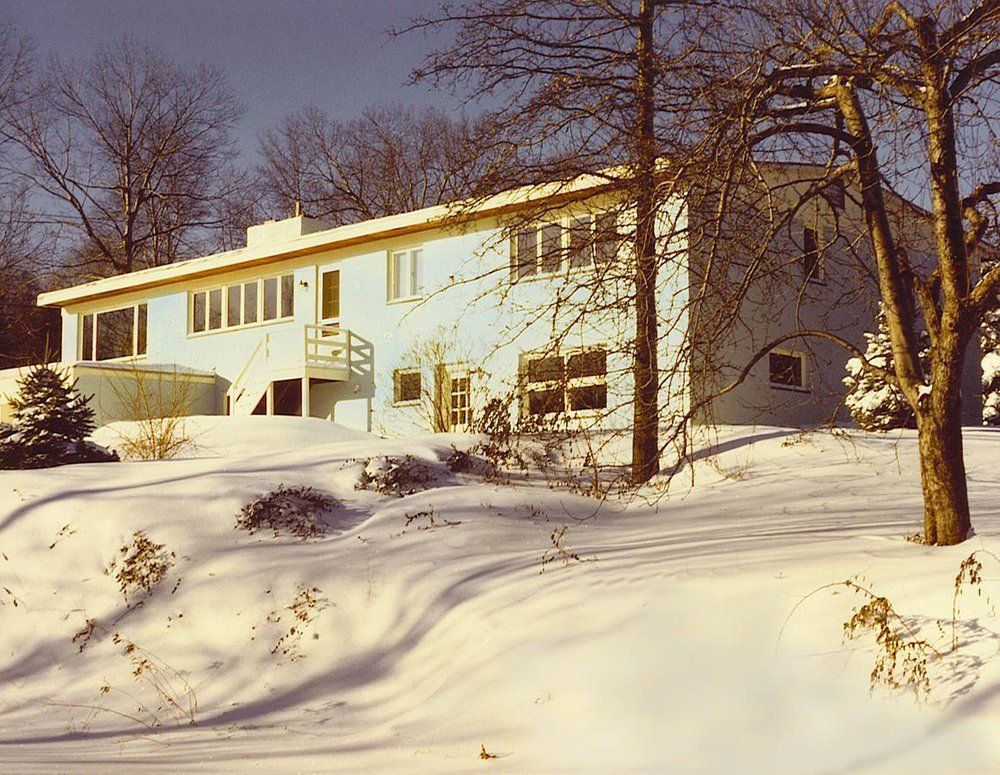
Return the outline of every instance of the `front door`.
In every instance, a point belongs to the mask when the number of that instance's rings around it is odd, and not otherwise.
[[[340,294],[340,269],[321,269],[320,274],[318,308],[318,324],[326,326],[339,326],[341,313]]]

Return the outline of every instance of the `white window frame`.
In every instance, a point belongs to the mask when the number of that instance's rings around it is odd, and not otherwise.
[[[104,359],[99,362],[128,362],[147,358],[149,343],[149,325],[148,302],[142,301],[134,304],[82,313],[78,314],[77,351],[79,361],[88,361],[97,362],[98,337],[97,320],[99,315],[114,312],[131,308],[133,317],[132,326],[132,354]],[[139,307],[146,307],[146,352],[138,353],[139,337]],[[91,338],[91,353],[84,353],[86,319],[90,316]]]
[[[605,344],[595,344],[582,347],[575,347],[558,351],[540,350],[521,353],[522,386],[521,391],[521,412],[523,418],[542,417],[561,414],[572,418],[587,417],[596,417],[607,411],[608,365],[607,361],[608,349]],[[597,351],[604,352],[605,366],[603,375],[599,374],[576,377],[566,377],[565,372],[568,361],[574,355]],[[593,409],[571,409],[569,397],[571,389],[596,386],[605,386],[605,407]],[[562,359],[564,378],[557,380],[543,380],[529,383],[529,362],[546,358],[557,357]],[[551,390],[555,388],[562,390],[562,412],[538,414],[530,412],[530,392]]]
[[[403,249],[387,251],[387,278],[386,297],[388,303],[400,303],[422,299],[424,295],[424,280],[423,276],[424,250],[422,244]],[[405,256],[404,277],[408,278],[408,283],[405,287],[401,285],[399,295],[395,295],[397,275],[396,268],[396,256]]]
[[[287,271],[251,279],[235,280],[222,284],[205,287],[188,293],[187,312],[187,330],[189,338],[217,334],[229,331],[287,322],[295,319],[295,293],[296,285],[294,272]],[[273,279],[277,282],[276,317],[268,320],[263,319],[264,307],[264,282]],[[220,291],[222,299],[222,314],[220,328],[210,328],[210,296],[213,291]],[[240,287],[240,302],[239,323],[231,324],[229,318],[228,291],[230,287]],[[246,322],[246,285],[256,284],[256,321]],[[205,328],[201,330],[194,330],[194,315],[195,299],[198,295],[205,298]],[[291,286],[292,311],[290,315],[282,316],[283,296],[283,277],[292,277]]]
[[[472,419],[472,370],[465,366],[446,367],[445,372],[447,380],[447,398],[448,402],[447,411],[449,430],[453,432],[469,429]],[[466,380],[466,388],[464,392],[466,402],[464,408],[456,409],[453,401],[455,394],[453,386],[453,380]],[[465,413],[465,422],[455,419],[456,411]]]
[[[767,365],[768,371],[768,385],[771,389],[807,393],[811,392],[810,386],[810,372],[808,366],[809,361],[805,353],[783,348],[774,348],[768,352],[768,361]],[[802,381],[802,385],[789,385],[782,383],[776,383],[771,380],[770,356],[772,354],[797,358],[800,362],[800,369]]]
[[[424,387],[423,383],[424,377],[420,368],[412,367],[407,368],[400,368],[394,369],[392,377],[393,381],[392,390],[393,390],[392,399],[393,406],[401,407],[419,405],[424,395],[423,391]],[[396,398],[399,394],[399,377],[411,374],[417,374],[420,378],[420,384],[417,398],[403,400]]]
[[[546,220],[516,230],[509,241],[509,252],[510,282],[515,283],[525,281],[550,279],[560,275],[594,271],[600,264],[597,260],[597,248],[600,243],[594,238],[598,220],[603,216],[613,213],[616,217],[616,233],[620,236],[619,212],[612,210],[570,214],[557,219]],[[559,247],[561,256],[558,268],[553,271],[542,271],[543,246],[542,233],[545,228],[558,224],[560,231]],[[584,219],[588,220],[589,239],[586,249],[589,254],[587,262],[579,266],[571,266],[571,231],[576,222]],[[535,255],[532,264],[533,270],[519,277],[520,265],[518,254],[518,236],[525,231],[533,231],[535,235]]]

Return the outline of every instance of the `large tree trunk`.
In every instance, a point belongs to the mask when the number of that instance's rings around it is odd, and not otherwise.
[[[968,537],[971,525],[964,461],[960,409],[945,410],[941,405],[918,412],[918,442],[924,510],[924,538],[927,544],[952,545],[960,543]]]
[[[659,470],[659,424],[658,401],[659,374],[657,358],[657,322],[656,289],[657,266],[655,229],[656,213],[655,195],[656,153],[654,122],[654,92],[655,64],[653,54],[653,0],[642,0],[640,7],[637,50],[636,111],[637,128],[635,190],[636,194],[635,283],[635,301],[636,329],[633,370],[634,384],[634,408],[632,458],[632,481],[637,484],[647,481]]]

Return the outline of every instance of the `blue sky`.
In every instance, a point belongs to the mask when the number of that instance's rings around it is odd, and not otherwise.
[[[456,103],[449,95],[407,85],[408,74],[436,42],[418,33],[394,39],[385,32],[391,25],[404,25],[414,14],[432,12],[438,0],[24,0],[0,0],[0,17],[6,17],[34,41],[40,55],[86,56],[97,46],[130,35],[180,62],[207,61],[222,68],[248,111],[237,136],[246,162],[252,161],[259,132],[277,123],[281,117],[312,101],[339,118],[352,118],[370,104],[399,101],[414,104],[432,103],[445,109]]]

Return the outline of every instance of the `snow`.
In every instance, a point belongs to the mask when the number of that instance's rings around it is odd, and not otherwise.
[[[844,643],[841,627],[859,600],[841,587],[806,597],[818,587],[860,575],[936,644],[950,641],[953,586],[959,563],[975,549],[1000,553],[1000,490],[995,463],[1000,434],[992,429],[967,429],[966,447],[976,535],[960,547],[930,548],[903,539],[921,528],[914,434],[804,434],[779,428],[727,429],[689,477],[676,478],[666,499],[595,500],[573,495],[536,477],[504,486],[449,472],[442,461],[469,437],[441,436],[385,440],[324,422],[290,418],[192,418],[197,447],[187,459],[0,473],[0,769],[23,772],[165,769],[205,771],[519,771],[954,772],[1000,764],[999,627],[987,600],[969,592],[959,600],[960,650],[929,665],[934,685],[927,701],[868,687],[875,647],[870,636]],[[307,541],[233,529],[241,505],[281,484],[313,486],[339,499],[330,535]],[[139,529],[175,554],[174,566],[143,604],[128,609],[107,566]],[[438,476],[429,488],[403,497],[354,488],[367,458],[412,455]],[[313,601],[287,655],[294,602],[313,587]],[[983,554],[983,594],[997,598],[1000,562]],[[72,639],[90,617],[99,622],[82,652]],[[148,679],[159,676],[178,708],[163,702]],[[134,677],[135,656],[149,655],[155,669]],[[101,429],[94,437],[108,443],[115,429]],[[564,556],[551,539],[561,527]],[[501,758],[482,762],[481,747]],[[948,623],[943,636],[932,620]]]

